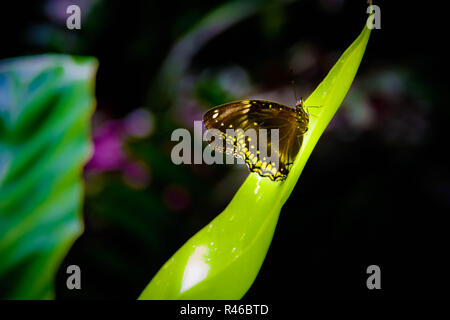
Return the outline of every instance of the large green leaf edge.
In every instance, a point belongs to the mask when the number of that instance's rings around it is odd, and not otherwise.
[[[93,57],[79,57],[57,54],[47,54],[7,59],[0,62],[0,297],[4,299],[54,299],[54,279],[60,265],[73,243],[83,232],[82,208],[84,188],[82,177],[83,166],[92,153],[92,144],[90,136],[90,119],[95,107],[94,88],[98,61]]]

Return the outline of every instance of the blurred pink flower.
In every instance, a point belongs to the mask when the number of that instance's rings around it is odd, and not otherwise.
[[[101,171],[120,170],[128,159],[123,149],[124,131],[123,126],[120,121],[108,121],[98,130],[94,132],[94,152],[93,156],[87,164],[85,168],[89,171]]]
[[[115,120],[101,120],[102,116],[101,113],[97,113],[94,119],[93,139],[94,147],[94,152],[92,157],[85,168],[87,174],[98,174],[107,171],[120,171],[126,183],[132,187],[137,188],[144,188],[150,183],[150,171],[146,164],[138,160],[133,159],[125,152],[125,145],[129,137],[142,138],[151,134],[153,130],[153,116],[147,109],[137,109],[123,119]],[[94,124],[96,119],[102,123],[98,126]]]
[[[149,170],[145,164],[138,162],[129,162],[124,165],[123,173],[123,177],[128,184],[133,187],[138,189],[145,188],[149,184],[150,178]]]

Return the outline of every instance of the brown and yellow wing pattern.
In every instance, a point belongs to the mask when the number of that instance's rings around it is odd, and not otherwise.
[[[217,129],[222,136],[223,143],[219,143],[215,140],[210,143],[214,149],[224,153],[231,154],[238,158],[243,159],[251,171],[275,181],[281,181],[286,179],[292,164],[302,144],[303,136],[307,129],[307,114],[277,103],[263,100],[242,100],[215,107],[207,112],[203,117],[203,121],[207,129]],[[272,135],[271,129],[278,129],[278,144],[275,140],[276,136]],[[266,129],[268,139],[261,138],[261,129]],[[234,135],[230,134],[234,129]],[[257,133],[255,135],[245,133]]]

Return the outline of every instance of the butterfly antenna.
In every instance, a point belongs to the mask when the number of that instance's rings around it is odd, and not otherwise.
[[[297,98],[297,94],[296,92],[295,81],[293,80],[291,80],[291,83],[293,88],[295,100],[296,104],[298,100]]]
[[[294,73],[292,68],[290,69],[290,73],[291,83],[293,88],[295,100],[296,104],[298,100],[297,99],[297,95],[295,86]]]

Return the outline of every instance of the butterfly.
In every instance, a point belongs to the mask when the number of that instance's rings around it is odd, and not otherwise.
[[[203,117],[203,122],[208,131],[213,129],[219,133],[221,139],[215,139],[209,142],[212,148],[225,154],[230,154],[237,158],[244,160],[251,172],[255,172],[263,177],[267,177],[274,181],[281,181],[286,179],[298,152],[302,144],[304,135],[308,131],[309,114],[301,98],[293,108],[275,102],[263,100],[242,100],[221,105],[213,108],[206,112]],[[245,132],[252,132],[251,128],[257,133],[265,129],[272,134],[266,134],[267,139],[262,139],[260,133],[255,139],[253,135],[246,136]],[[234,135],[229,133],[234,130]]]

